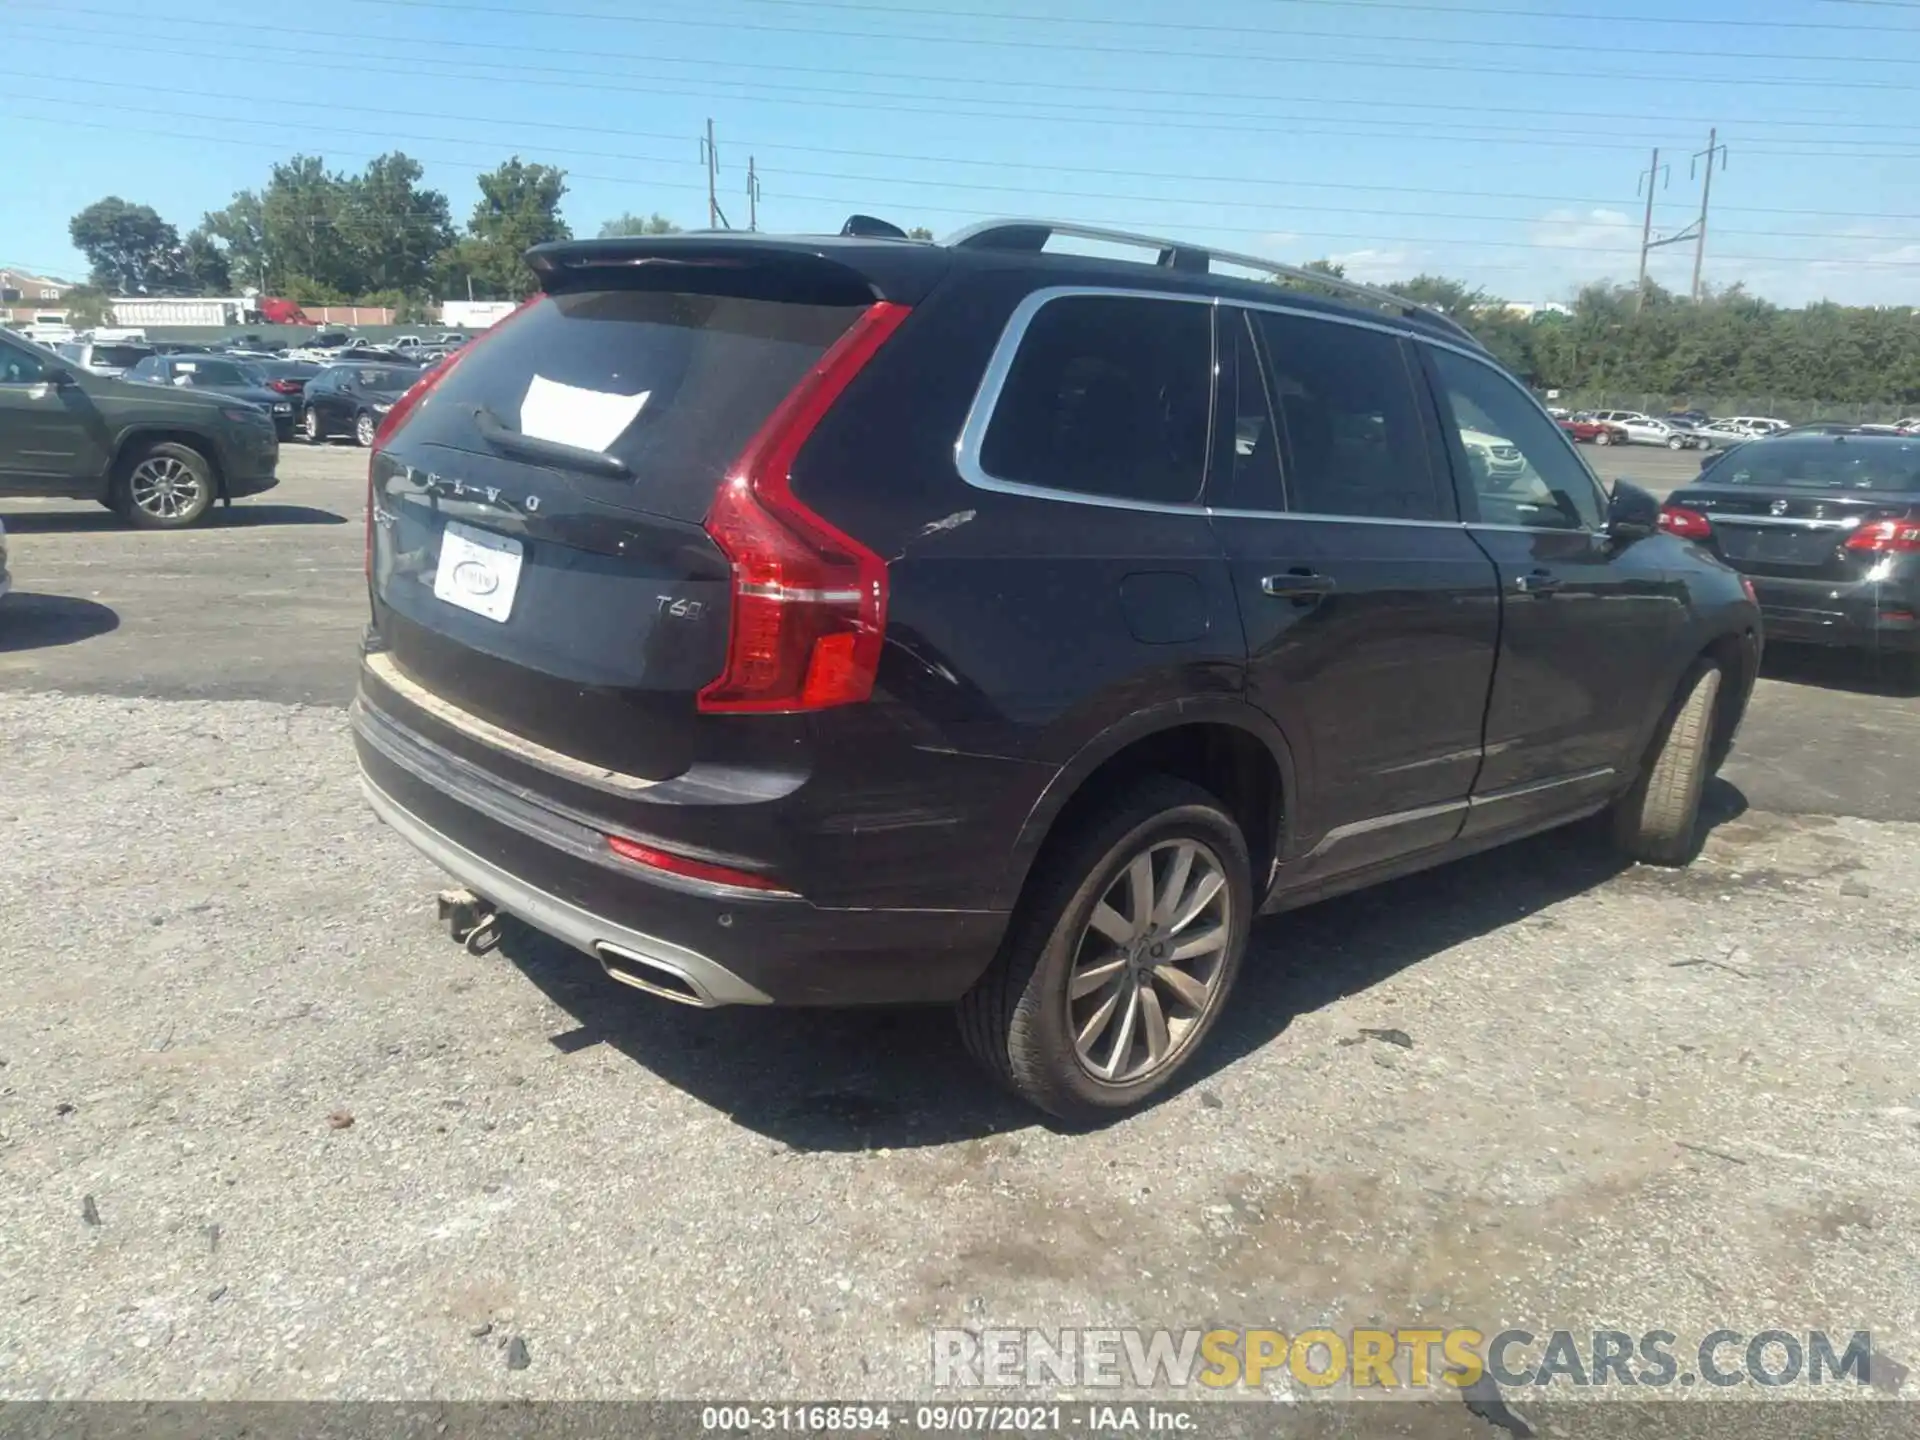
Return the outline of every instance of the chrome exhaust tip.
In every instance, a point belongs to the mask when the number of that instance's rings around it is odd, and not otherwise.
[[[663,999],[699,1008],[714,1008],[716,1002],[683,973],[652,959],[604,942],[595,942],[594,950],[608,978]]]

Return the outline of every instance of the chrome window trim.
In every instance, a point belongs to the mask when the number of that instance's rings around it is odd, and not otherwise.
[[[1155,502],[1084,493],[1002,478],[987,472],[979,459],[981,450],[1017,354],[1036,315],[1048,304],[1058,299],[1091,297],[1147,300],[1218,307],[1217,297],[1161,291],[1090,285],[1044,287],[1023,297],[1003,328],[955,445],[955,465],[964,481],[976,489],[1008,494],[1147,513],[1204,516],[1207,508],[1196,502]],[[1205,465],[1197,493],[1204,492]]]

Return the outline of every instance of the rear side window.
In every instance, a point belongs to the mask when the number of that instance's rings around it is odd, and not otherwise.
[[[729,296],[634,290],[570,292],[548,298],[511,321],[510,330],[470,351],[435,392],[435,402],[485,407],[506,427],[610,454],[630,466],[640,486],[714,487],[769,415],[861,313],[861,307],[803,305]],[[579,415],[578,429],[569,429],[568,413]]]
[[[1032,317],[1001,392],[981,447],[980,466],[992,478],[1044,488],[1126,500],[1178,504],[1196,500],[1205,471],[1211,396],[1212,316],[1208,304],[1121,296],[1070,296],[1049,301]]]
[[[1442,505],[1411,372],[1401,342],[1390,334],[1349,324],[1269,312],[1251,312],[1266,355],[1269,385],[1285,448],[1284,473],[1291,512],[1376,519],[1431,520],[1451,518]]]

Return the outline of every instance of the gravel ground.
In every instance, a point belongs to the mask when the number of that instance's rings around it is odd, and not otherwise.
[[[1691,872],[1619,871],[1582,836],[1552,838],[1266,923],[1234,1019],[1191,1088],[1149,1113],[1094,1135],[1054,1133],[981,1089],[940,1014],[690,1013],[611,986],[588,963],[516,934],[500,954],[472,958],[435,930],[432,871],[373,822],[357,796],[340,712],[266,703],[5,695],[9,782],[0,810],[0,962],[12,991],[0,1024],[0,1385],[10,1397],[602,1397],[925,1392],[931,1325],[1475,1324],[1483,1328],[1871,1328],[1881,1349],[1912,1355],[1920,1299],[1920,1105],[1909,1040],[1920,1017],[1920,833],[1911,824],[1747,813],[1721,825]],[[1357,1038],[1362,1027],[1403,1030],[1411,1046]]]
[[[1701,862],[1684,873],[1619,868],[1582,833],[1549,837],[1262,924],[1235,1008],[1188,1087],[1148,1113],[1091,1135],[1052,1131],[980,1084],[942,1014],[703,1013],[664,1005],[608,983],[588,961],[522,933],[476,959],[435,926],[437,874],[373,821],[356,792],[343,712],[359,625],[362,454],[290,447],[280,490],[186,536],[129,535],[94,507],[9,503],[17,592],[0,609],[0,977],[0,1397],[411,1398],[924,1395],[934,1327],[1441,1325],[1531,1329],[1872,1330],[1877,1354],[1920,1357],[1920,1086],[1913,1065],[1920,945],[1920,704],[1876,690],[1843,661],[1790,661],[1761,684]]]

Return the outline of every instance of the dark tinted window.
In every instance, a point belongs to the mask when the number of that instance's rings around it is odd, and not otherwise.
[[[142,380],[157,380],[165,378],[167,371],[166,361],[157,356],[148,356],[128,371],[128,378]]]
[[[860,307],[817,306],[717,295],[615,290],[560,294],[520,314],[507,331],[471,351],[433,394],[437,409],[443,397],[461,406],[484,405],[507,427],[532,431],[551,439],[570,439],[563,422],[568,391],[589,392],[576,397],[581,413],[601,409],[601,421],[585,420],[576,442],[626,461],[638,478],[636,497],[675,505],[670,493],[699,508],[763,422],[861,312]],[[626,397],[632,418],[605,444],[591,430],[603,421],[609,397]]]
[[[1400,341],[1390,334],[1349,324],[1255,311],[1253,317],[1264,347],[1273,402],[1285,444],[1285,472],[1289,506],[1294,512],[1388,519],[1445,519],[1412,378]]]
[[[1840,437],[1809,440],[1770,440],[1743,445],[1711,469],[1711,483],[1840,491],[1920,492],[1920,443]]]
[[[29,384],[38,383],[44,378],[45,362],[42,357],[27,349],[0,339],[0,383],[13,384]]]
[[[1158,503],[1189,503],[1197,498],[1205,466],[1211,390],[1211,312],[1205,304],[1112,296],[1065,297],[1042,306],[1027,329],[985,435],[980,466],[994,478],[1049,488]]]
[[[418,379],[421,372],[411,369],[405,370],[371,367],[358,367],[352,372],[354,384],[364,391],[399,393],[405,391]]]
[[[189,375],[193,384],[212,386],[243,386],[255,383],[240,366],[231,362],[212,361],[195,358],[174,361],[174,373]]]
[[[92,346],[91,365],[113,368],[129,368],[153,353],[149,348],[139,346],[105,344]]]
[[[1602,516],[1598,486],[1564,434],[1515,383],[1487,365],[1448,350],[1429,348],[1482,522],[1545,528],[1600,529]]]

